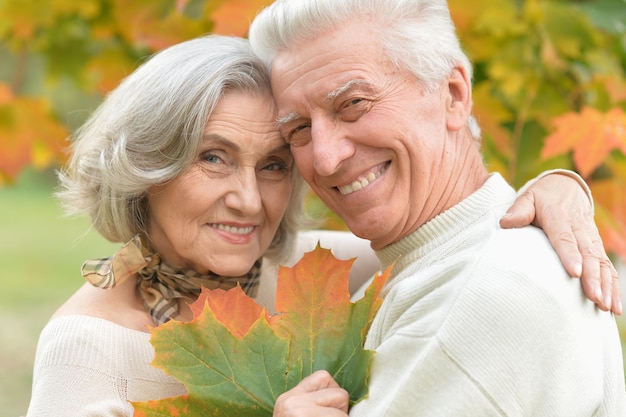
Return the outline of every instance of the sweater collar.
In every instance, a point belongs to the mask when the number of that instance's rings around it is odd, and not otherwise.
[[[499,173],[492,173],[487,180],[481,187],[458,204],[441,213],[404,238],[383,248],[376,253],[384,270],[395,262],[392,275],[396,275],[401,270],[416,259],[431,251],[443,243],[447,242],[451,237],[460,234],[468,225],[473,223],[483,216],[499,202],[501,203],[503,193],[514,198],[514,191],[502,177]]]

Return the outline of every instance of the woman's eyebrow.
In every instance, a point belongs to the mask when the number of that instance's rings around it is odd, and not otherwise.
[[[232,142],[224,137],[218,134],[205,134],[207,135],[203,135],[202,140],[204,142],[210,142],[222,145],[222,146],[230,148],[236,151],[240,151],[240,147],[236,144]]]
[[[242,149],[238,145],[218,134],[207,134],[202,137],[203,142],[209,142],[218,144],[231,149],[238,152]],[[290,152],[290,145],[284,142],[270,149],[265,153],[269,154],[273,154],[288,151],[286,152]]]
[[[272,154],[284,152],[284,151],[291,152],[290,146],[288,143],[284,143],[282,144],[269,150],[268,154]]]

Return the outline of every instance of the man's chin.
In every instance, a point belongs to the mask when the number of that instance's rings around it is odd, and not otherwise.
[[[383,229],[370,219],[360,219],[362,220],[351,222],[346,222],[347,226],[352,232],[352,233],[361,238],[366,239],[372,242],[372,243],[381,240],[385,233]]]

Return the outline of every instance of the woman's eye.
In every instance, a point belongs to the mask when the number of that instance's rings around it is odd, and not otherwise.
[[[277,162],[276,162],[269,164],[264,167],[265,170],[276,171],[283,171],[287,169],[287,168],[286,164]]]
[[[225,175],[233,170],[233,161],[231,156],[226,151],[218,149],[209,149],[199,154],[198,162],[199,166],[205,173]]]
[[[267,161],[263,166],[262,168],[263,170],[272,171],[288,171],[290,168],[291,164],[287,161],[286,161],[282,158],[271,158],[273,159]]]
[[[267,180],[281,180],[288,177],[291,170],[291,164],[281,158],[267,161],[264,165],[262,165],[258,174],[260,178]]]
[[[202,156],[202,158],[203,160],[210,163],[222,163],[223,161],[223,159],[221,157],[214,153],[207,153]]]

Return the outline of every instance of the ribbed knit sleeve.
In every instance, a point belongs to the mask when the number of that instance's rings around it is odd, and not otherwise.
[[[134,410],[128,401],[155,399],[184,394],[185,390],[182,385],[150,365],[155,352],[149,342],[150,334],[129,329],[99,318],[78,315],[58,317],[50,321],[40,335],[35,361],[32,396],[27,417],[65,417],[69,416],[84,417],[120,417],[132,416]]]

